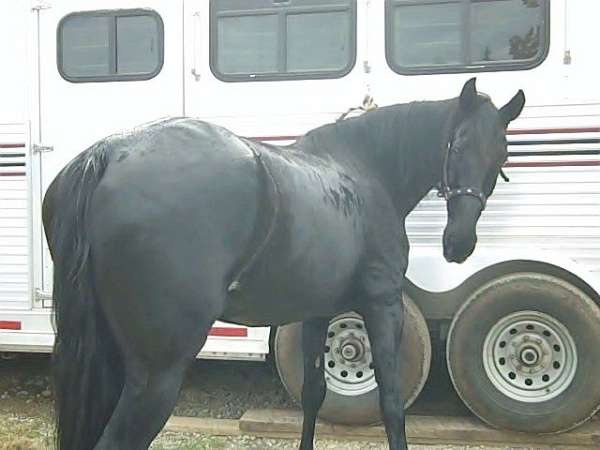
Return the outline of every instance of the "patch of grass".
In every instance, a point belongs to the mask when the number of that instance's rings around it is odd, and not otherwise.
[[[53,426],[44,419],[1,414],[0,417],[0,442],[3,450],[36,450],[49,449],[53,448]]]
[[[225,448],[225,439],[223,438],[211,436],[205,436],[195,433],[189,434],[168,432],[164,432],[159,435],[151,446],[151,450],[221,450]]]
[[[33,417],[14,414],[6,414],[0,413],[0,450],[49,450],[54,448],[54,430],[53,425],[46,417]],[[152,450],[224,450],[226,443],[226,439],[221,437],[205,436],[195,433],[184,433],[162,432],[156,439],[151,447]]]

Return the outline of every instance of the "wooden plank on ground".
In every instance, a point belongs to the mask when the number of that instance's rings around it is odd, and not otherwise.
[[[230,419],[220,419],[206,418],[190,417],[172,416],[167,422],[164,428],[165,431],[199,433],[216,436],[225,436],[240,435],[241,433],[238,422],[238,420]]]
[[[600,420],[593,420],[571,432],[555,435],[537,435],[492,429],[473,417],[452,417],[408,416],[406,426],[408,441],[415,444],[465,444],[489,446],[506,445],[527,445],[548,446],[552,448],[600,448]],[[242,434],[262,436],[298,438],[301,431],[302,417],[300,411],[288,410],[248,410],[239,421],[239,428]],[[327,438],[361,440],[385,440],[385,434],[382,426],[360,427],[350,427],[318,422],[317,427],[317,438]]]

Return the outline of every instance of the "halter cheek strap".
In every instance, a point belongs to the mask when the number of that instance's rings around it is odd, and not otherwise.
[[[438,191],[438,197],[445,198],[446,202],[452,198],[460,196],[471,196],[476,198],[480,201],[482,210],[485,209],[487,202],[487,197],[480,189],[473,187],[466,187],[450,188],[448,181],[448,176],[449,156],[451,149],[451,141],[448,141],[446,150],[444,155],[444,159],[442,171],[442,179],[440,183],[437,187]]]

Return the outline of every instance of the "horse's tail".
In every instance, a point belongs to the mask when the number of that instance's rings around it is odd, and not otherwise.
[[[107,166],[110,150],[105,142],[100,142],[82,153],[60,172],[49,188],[43,203],[43,222],[54,264],[53,295],[56,335],[53,353],[53,373],[54,379],[57,447],[61,450],[84,450],[93,449],[116,405],[122,389],[124,378],[122,360],[103,314],[99,307],[93,284],[87,218],[92,196]]]

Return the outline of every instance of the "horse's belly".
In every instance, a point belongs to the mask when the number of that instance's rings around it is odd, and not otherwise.
[[[223,319],[248,325],[274,325],[299,321],[316,316],[330,316],[349,308],[345,307],[354,299],[349,295],[356,270],[355,259],[333,252],[327,255],[313,253],[313,257],[300,260],[293,264],[279,263],[274,259],[263,265],[257,273],[248,273],[246,279],[242,278],[237,289],[229,293]]]

